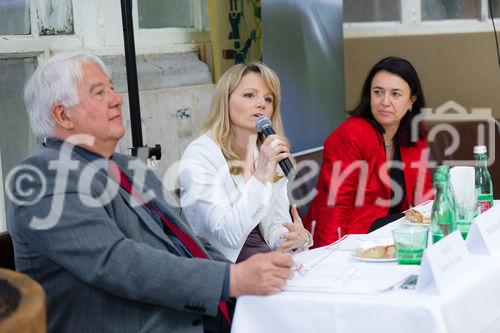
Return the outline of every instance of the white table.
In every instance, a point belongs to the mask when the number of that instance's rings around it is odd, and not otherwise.
[[[459,288],[453,288],[443,295],[399,289],[377,294],[364,295],[358,294],[283,291],[279,294],[266,297],[246,296],[238,298],[232,331],[233,333],[276,332],[339,332],[343,333],[376,332],[390,333],[395,332],[415,333],[452,332],[463,333],[479,332],[496,333],[500,332],[500,257],[475,256],[474,270],[464,277],[456,277],[462,280]],[[390,237],[391,230],[399,226],[401,222],[397,221],[369,235],[377,237]],[[339,262],[355,262],[347,251],[335,251],[334,255]],[[397,263],[366,263],[366,265],[387,265],[388,269]]]

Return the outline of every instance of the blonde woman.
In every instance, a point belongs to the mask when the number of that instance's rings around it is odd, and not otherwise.
[[[287,180],[276,162],[290,157],[288,142],[284,136],[279,108],[280,104],[280,83],[275,73],[263,63],[236,64],[225,72],[217,84],[211,105],[210,115],[204,127],[204,133],[187,147],[182,158],[179,170],[179,177],[181,188],[181,205],[184,213],[190,223],[199,235],[206,238],[231,261],[239,262],[254,254],[273,250],[294,251],[306,248],[313,244],[310,235],[304,228],[295,207],[292,207],[293,222],[290,221],[289,206],[287,195]],[[257,131],[255,126],[257,118],[260,114],[270,118],[276,133],[264,139]]]

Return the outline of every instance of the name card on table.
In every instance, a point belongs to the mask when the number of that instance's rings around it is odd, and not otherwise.
[[[431,246],[425,250],[422,260],[421,267],[416,289],[421,290],[425,287],[432,291],[436,291],[442,293],[451,286],[460,281],[460,277],[466,274],[470,269],[471,262],[470,258],[471,256],[459,231],[455,231]]]
[[[477,217],[471,225],[466,241],[466,244],[470,252],[474,254],[487,255],[496,255],[500,254],[500,205],[496,205],[486,211]]]

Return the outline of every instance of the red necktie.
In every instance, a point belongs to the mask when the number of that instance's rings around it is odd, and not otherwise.
[[[136,198],[140,203],[151,211],[158,215],[158,216],[166,227],[179,239],[192,255],[197,258],[208,259],[208,257],[201,247],[192,238],[160,212],[159,210],[150,203],[146,202],[142,197],[133,187],[130,181],[126,175],[116,163],[110,161],[109,166],[110,171],[119,181],[121,187]],[[228,324],[231,325],[228,309],[225,301],[219,301],[219,309],[225,318]]]

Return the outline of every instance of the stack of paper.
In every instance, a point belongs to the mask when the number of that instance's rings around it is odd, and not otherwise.
[[[290,291],[303,291],[366,294],[380,293],[387,290],[419,271],[419,266],[407,265],[402,266],[389,263],[356,263],[346,262],[346,257],[350,257],[353,252],[362,240],[370,239],[370,235],[348,235],[336,244],[300,253],[294,256],[295,263],[300,263],[301,269],[300,273],[295,274],[293,279],[289,281],[284,289]]]
[[[288,282],[284,290],[293,291],[326,292],[338,293],[369,294],[376,294],[390,289],[410,276],[419,270],[419,266],[407,265],[407,266],[371,264],[360,264],[348,263],[329,265],[326,259],[319,265],[318,265],[304,275],[296,274],[293,279]]]

